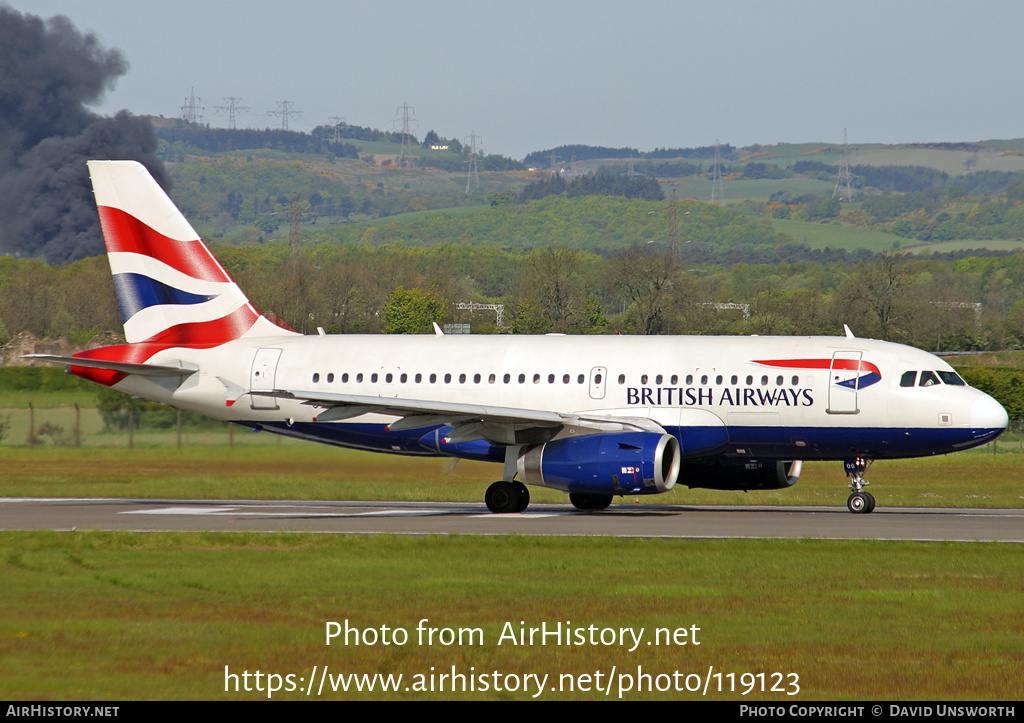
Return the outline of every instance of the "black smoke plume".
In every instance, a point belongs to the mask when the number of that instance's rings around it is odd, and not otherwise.
[[[46,20],[0,5],[0,253],[43,257],[51,264],[64,263],[105,252],[85,160],[138,160],[145,165],[164,188],[169,186],[161,160],[154,155],[158,145],[149,120],[122,111],[113,117],[102,117],[88,110],[86,106],[97,103],[129,66],[119,51],[104,49],[92,34],[82,34],[62,15]]]

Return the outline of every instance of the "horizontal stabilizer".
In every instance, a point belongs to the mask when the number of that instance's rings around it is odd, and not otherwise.
[[[196,365],[185,362],[174,362],[162,364],[153,364],[122,362],[106,360],[44,354],[29,354],[21,357],[40,361],[89,368],[102,369],[143,376],[188,376],[200,370]]]

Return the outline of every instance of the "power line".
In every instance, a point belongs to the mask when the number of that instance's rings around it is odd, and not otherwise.
[[[281,129],[286,131],[289,130],[289,120],[290,116],[295,116],[297,117],[302,115],[302,111],[295,111],[290,109],[294,102],[285,100],[277,102],[277,105],[281,106],[281,110],[277,111],[267,111],[268,115],[275,116],[280,116],[282,119],[282,124]]]
[[[716,140],[714,151],[714,156],[712,176],[711,196],[710,203],[724,203],[724,193],[722,181],[721,167],[720,146],[719,139]]]
[[[190,91],[190,96],[184,99],[184,104],[181,108],[182,115],[182,119],[191,123],[202,123],[202,111],[205,110],[200,104],[201,100],[195,96],[194,87]]]
[[[407,102],[397,108],[397,111],[401,113],[402,126],[401,137],[401,145],[398,163],[399,167],[403,167],[405,162],[406,146],[411,133],[410,126],[414,123],[418,125],[418,121],[410,116],[414,113],[414,109]]]
[[[327,119],[332,123],[334,135],[333,141],[336,143],[341,140],[341,128],[344,124],[346,118],[338,116],[332,116]]]
[[[849,148],[847,140],[847,129],[844,128],[844,133],[842,151],[839,165],[836,177],[836,182],[832,198],[837,198],[841,201],[853,202],[854,198],[852,187],[852,178],[849,166]]]
[[[467,178],[466,193],[470,193],[471,188],[479,188],[480,184],[478,173],[477,159],[479,150],[477,143],[483,139],[476,135],[474,130],[468,138],[470,148],[469,169]]]
[[[556,172],[555,167],[557,162],[560,158],[553,151],[550,155],[550,170],[553,176]]]
[[[228,126],[231,131],[237,129],[236,122],[236,114],[248,112],[252,108],[239,106],[237,102],[242,99],[235,97],[225,97],[224,102],[228,104],[225,106],[215,106],[215,110],[222,112],[227,110],[229,119]]]

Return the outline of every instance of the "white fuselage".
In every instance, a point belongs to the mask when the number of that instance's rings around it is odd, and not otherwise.
[[[845,459],[861,453],[875,458],[921,456],[955,451],[986,442],[1006,426],[1006,413],[993,398],[968,386],[940,382],[927,386],[900,386],[906,372],[954,373],[947,363],[932,355],[904,345],[847,337],[469,336],[283,336],[279,338],[242,339],[210,349],[171,348],[152,357],[153,364],[178,360],[198,365],[201,370],[176,387],[132,375],[116,386],[124,391],[216,417],[340,445],[412,454],[428,453],[409,440],[421,438],[429,425],[389,436],[388,426],[397,416],[368,413],[337,421],[315,422],[327,406],[249,392],[287,390],[312,396],[336,394],[590,414],[611,418],[647,418],[679,438],[686,456],[688,436],[696,429],[724,428],[724,443],[716,453],[778,459]]]

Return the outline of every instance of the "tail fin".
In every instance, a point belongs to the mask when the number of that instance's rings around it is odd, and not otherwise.
[[[257,311],[211,253],[185,218],[142,165],[133,161],[89,161],[88,165],[123,321],[126,340],[129,344],[152,343],[177,346],[210,347],[243,337],[283,336],[289,333],[270,322]]]

